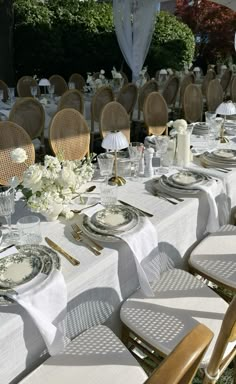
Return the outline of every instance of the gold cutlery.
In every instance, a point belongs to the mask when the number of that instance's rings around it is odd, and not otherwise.
[[[52,240],[47,237],[45,237],[45,240],[49,246],[64,256],[72,265],[76,266],[80,264],[80,263],[77,259],[70,255],[65,251],[58,245],[52,241]]]
[[[90,239],[90,237],[83,233],[84,232],[80,229],[79,225],[78,225],[74,223],[74,224],[71,225],[71,226],[75,233],[82,234],[82,235],[85,239],[86,237],[95,249],[96,248],[98,251],[102,251],[103,249],[103,247],[94,241],[95,240]]]
[[[76,232],[72,232],[72,236],[73,236],[75,240],[80,242],[85,243],[86,246],[97,256],[101,255],[101,252],[100,252],[94,247],[89,243],[89,238],[84,237],[83,234],[81,237],[81,233]]]
[[[117,200],[123,205],[125,205],[133,208],[140,212],[144,215],[151,217],[153,217],[153,214],[150,213],[145,211],[130,204],[122,200]]]

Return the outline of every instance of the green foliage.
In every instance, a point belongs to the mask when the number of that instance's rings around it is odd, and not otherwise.
[[[73,72],[78,72],[86,76],[86,72],[93,72],[102,69],[106,70],[106,76],[111,77],[110,71],[114,65],[119,70],[124,63],[124,59],[117,43],[113,22],[112,5],[108,3],[99,3],[94,0],[90,0],[82,2],[75,0],[14,0],[15,22],[14,44],[15,48],[15,62],[17,78],[23,75],[36,75],[40,77],[48,77],[54,73],[62,74],[67,80]],[[194,44],[191,31],[174,17],[166,13],[161,13],[157,18],[157,23],[150,51],[147,59],[148,69],[153,75],[157,69],[163,67],[172,67],[178,69],[185,62],[191,61]],[[130,73],[125,63],[125,72]]]
[[[178,70],[182,68],[185,63],[190,63],[193,57],[195,48],[194,37],[189,27],[174,16],[166,12],[160,12],[157,16],[154,34],[146,62],[148,66],[151,70],[155,70],[169,67]]]

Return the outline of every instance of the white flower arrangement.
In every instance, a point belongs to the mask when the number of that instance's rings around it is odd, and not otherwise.
[[[27,200],[27,204],[32,211],[41,213],[48,216],[56,218],[60,215],[63,215],[67,218],[71,218],[73,215],[69,207],[71,200],[78,195],[79,188],[84,184],[91,180],[94,173],[94,169],[91,161],[93,156],[79,160],[70,161],[65,159],[61,161],[55,157],[46,155],[44,159],[44,164],[37,163],[29,166],[25,171],[23,175],[23,181],[19,187]],[[23,160],[23,153],[19,153],[19,158],[16,157],[16,149],[12,155],[17,161],[21,157]]]
[[[115,67],[114,66],[111,72],[112,74],[112,78],[115,79],[122,79],[122,77],[121,73],[117,71]]]
[[[173,134],[174,133],[179,133],[183,134],[187,132],[188,125],[186,121],[187,120],[182,119],[178,119],[174,121],[172,121],[172,120],[167,123],[167,127],[172,128],[174,128],[174,132],[172,132],[172,136]]]
[[[20,164],[21,163],[25,163],[25,162],[28,158],[28,156],[26,152],[23,148],[18,147],[11,151],[10,155],[13,162]]]

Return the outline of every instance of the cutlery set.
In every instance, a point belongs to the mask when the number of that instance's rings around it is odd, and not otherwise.
[[[72,235],[76,241],[78,241],[84,243],[94,254],[98,256],[100,255],[102,250],[103,250],[103,247],[101,246],[89,237],[83,233],[79,226],[76,224],[72,224],[72,228],[73,230]]]

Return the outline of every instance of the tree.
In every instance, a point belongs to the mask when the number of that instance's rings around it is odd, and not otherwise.
[[[14,78],[13,55],[13,24],[14,20],[13,13],[13,0],[0,0],[0,46],[1,50],[0,67],[0,79],[4,80],[9,86],[14,85]]]
[[[177,0],[176,5],[176,15],[190,27],[194,34],[196,39],[196,55],[203,55],[207,58],[209,62],[216,62],[218,58],[222,61],[231,55],[235,55],[234,42],[234,36],[236,28],[236,12],[235,12],[228,8],[207,0],[194,0],[190,2],[187,0]]]

